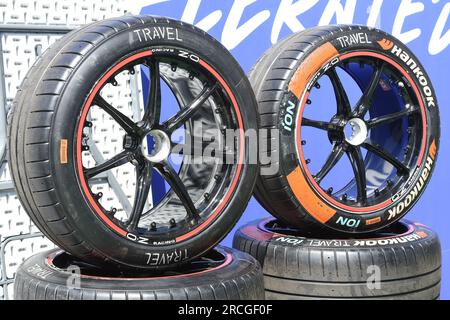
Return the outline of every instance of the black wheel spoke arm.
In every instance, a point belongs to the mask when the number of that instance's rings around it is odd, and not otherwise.
[[[398,120],[406,116],[408,116],[418,112],[420,110],[417,108],[412,106],[408,108],[406,108],[401,111],[383,116],[378,117],[371,120],[368,123],[369,128],[373,128],[377,126],[387,124]]]
[[[357,187],[357,198],[358,202],[367,203],[367,189],[366,176],[365,165],[361,150],[359,147],[349,147],[346,151],[348,157],[352,166],[354,174]]]
[[[102,97],[98,94],[94,99],[93,103],[101,108],[113,118],[128,134],[132,134],[138,131],[138,127],[137,126],[133,121],[118,110],[115,108],[110,104]]]
[[[323,130],[328,131],[330,126],[330,123],[322,121],[313,120],[303,117],[302,120],[302,126],[312,127]]]
[[[84,172],[87,179],[90,179],[104,172],[120,166],[125,164],[129,162],[131,158],[131,153],[128,151],[123,151],[110,159],[92,168],[87,169],[86,168]]]
[[[344,148],[342,144],[334,144],[333,148],[331,153],[327,159],[324,165],[321,169],[314,177],[317,183],[321,184],[320,183],[326,176],[336,164],[337,164],[344,154]]]
[[[139,223],[141,217],[143,213],[146,202],[148,198],[149,193],[152,182],[152,166],[147,161],[143,164],[136,167],[136,182],[135,197],[133,207],[127,223],[128,229],[130,232],[136,229]]]
[[[364,117],[370,108],[372,104],[377,87],[378,88],[385,66],[385,62],[380,62],[375,65],[375,69],[369,84],[366,89],[358,103],[355,112],[354,116],[360,117]]]
[[[337,106],[337,114],[340,115],[347,116],[352,112],[351,107],[348,96],[336,70],[336,68],[333,68],[329,70],[327,74],[330,79],[331,82],[335,93]]]
[[[198,109],[205,103],[214,91],[219,87],[217,83],[212,86],[205,86],[199,95],[194,100],[191,104],[185,107],[181,110],[175,115],[171,118],[164,122],[163,125],[167,131],[171,133],[180,127],[193,116]]]
[[[187,211],[187,215],[192,219],[199,219],[199,216],[194,204],[185,186],[175,171],[170,164],[166,160],[166,162],[155,164],[155,168],[167,182],[178,197]]]
[[[159,62],[154,58],[149,61],[150,73],[150,82],[148,98],[146,103],[145,112],[143,119],[144,123],[151,127],[159,123],[160,119],[161,107],[161,79]]]
[[[381,148],[370,141],[366,141],[362,146],[367,150],[372,153],[376,155],[393,165],[401,175],[408,175],[410,172],[409,168],[400,161]]]

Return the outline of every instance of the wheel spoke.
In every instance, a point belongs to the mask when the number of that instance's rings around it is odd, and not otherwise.
[[[324,166],[321,169],[315,176],[314,178],[319,185],[320,183],[326,176],[331,170],[339,161],[342,157],[344,153],[344,148],[342,144],[335,144],[331,153],[327,159]]]
[[[377,88],[378,88],[385,66],[385,62],[381,62],[376,65],[372,78],[363,95],[357,104],[354,116],[360,117],[364,117],[370,108],[373,102],[374,96]]]
[[[192,200],[189,195],[187,190],[185,186],[175,171],[170,164],[166,160],[166,162],[155,164],[155,168],[162,176],[164,178],[181,201],[187,212],[188,217],[194,219],[198,219],[199,217],[198,213]]]
[[[100,107],[112,117],[128,134],[133,134],[139,130],[136,124],[129,118],[122,113],[107,102],[104,98],[99,95],[97,95],[94,99],[94,104]]]
[[[372,142],[368,139],[362,146],[370,152],[378,156],[393,165],[401,175],[409,175],[410,171],[409,168],[404,165],[401,161],[397,160],[394,156],[390,155],[387,151],[382,149],[381,147],[377,146]]]
[[[330,79],[333,86],[336,98],[337,108],[337,114],[339,115],[348,116],[351,112],[351,107],[348,96],[345,90],[337,72],[335,68],[333,68],[329,70],[327,74]]]
[[[322,121],[310,120],[312,119],[304,118],[303,116],[302,121],[302,126],[314,127],[315,128],[327,131],[329,129],[330,125],[330,123]]]
[[[90,179],[104,172],[128,163],[130,161],[131,153],[128,151],[123,151],[117,155],[108,160],[107,160],[99,165],[85,170],[85,174],[87,179]]]
[[[155,125],[159,124],[160,119],[161,107],[161,79],[159,63],[156,59],[151,59],[149,64],[150,70],[150,84],[148,97],[145,109],[145,113],[143,119],[144,123],[151,127]]]
[[[210,87],[206,85],[199,95],[192,103],[181,110],[174,116],[163,123],[163,127],[165,127],[168,132],[172,132],[183,125],[186,121],[190,119],[194,114],[208,99],[214,91],[219,87],[217,83]]]
[[[386,124],[391,123],[398,120],[402,118],[418,112],[419,110],[420,109],[413,107],[409,107],[411,108],[405,108],[404,110],[394,113],[383,116],[378,117],[373,119],[368,122],[368,126],[369,128],[373,128],[377,126]]]
[[[357,147],[349,147],[347,151],[347,155],[351,163],[353,169],[357,187],[357,198],[358,202],[366,203],[367,199],[367,189],[366,178],[365,165],[361,151],[361,149]]]
[[[145,162],[145,164],[137,167],[136,170],[136,182],[135,197],[132,211],[127,222],[128,230],[132,231],[136,229],[138,225],[144,209],[149,193],[152,182],[152,167],[149,162]]]

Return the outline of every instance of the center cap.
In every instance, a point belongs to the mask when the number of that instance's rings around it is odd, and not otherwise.
[[[358,146],[362,144],[367,139],[368,135],[368,128],[366,124],[362,119],[358,118],[354,118],[350,120],[349,120],[344,130],[345,132],[345,140],[350,144],[354,146]]]
[[[171,152],[171,142],[170,138],[164,131],[158,130],[153,130],[148,133],[153,139],[153,149],[148,151],[143,148],[146,143],[147,136],[145,137],[143,142],[141,145],[142,150],[142,154],[151,162],[156,163],[160,163],[168,159]]]

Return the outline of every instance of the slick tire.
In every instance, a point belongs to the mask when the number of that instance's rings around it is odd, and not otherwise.
[[[439,146],[440,130],[439,112],[435,92],[423,67],[411,51],[395,38],[379,30],[358,26],[325,26],[306,30],[290,36],[267,51],[258,61],[248,75],[257,98],[260,122],[258,127],[267,131],[265,142],[260,145],[260,171],[254,193],[261,205],[277,218],[292,226],[320,231],[325,229],[348,233],[366,233],[381,229],[401,219],[414,205],[425,190],[435,166]],[[383,66],[379,80],[372,89],[373,98],[362,107],[363,99],[353,101],[355,94],[369,94],[369,80],[375,79],[377,63]],[[361,132],[355,122],[360,122],[367,135],[357,143],[345,130],[351,125]],[[306,119],[315,110],[326,118]],[[338,186],[332,184],[346,177],[345,169],[351,176]],[[337,81],[328,77],[332,70],[338,70]],[[399,96],[406,97],[403,104],[390,103],[399,100]],[[348,78],[356,83],[349,92]],[[328,98],[324,105],[316,105],[313,101],[321,101]],[[335,165],[348,166],[343,170],[333,169]],[[325,94],[327,89],[334,93],[332,98]],[[335,97],[338,110],[336,114]],[[345,95],[341,94],[340,85]]]
[[[25,78],[15,98],[9,124],[10,137],[9,144],[11,172],[21,203],[39,229],[58,246],[79,259],[109,267],[149,269],[169,269],[198,257],[216,245],[232,228],[239,218],[251,197],[258,166],[247,161],[250,150],[249,142],[244,136],[245,130],[257,130],[256,102],[248,79],[235,60],[223,46],[206,33],[190,25],[169,19],[147,16],[125,16],[93,23],[68,34],[52,46],[38,59]],[[98,199],[102,196],[90,189],[82,158],[85,152],[84,137],[89,125],[86,115],[94,103],[100,104],[98,96],[103,85],[114,85],[115,74],[135,61],[150,65],[151,58],[160,63],[159,72],[175,75],[182,67],[193,71],[184,76],[193,83],[184,90],[206,83],[215,83],[209,92],[211,96],[194,105],[205,107],[223,105],[212,119],[221,117],[230,123],[231,129],[240,130],[236,142],[238,159],[232,164],[223,165],[223,172],[216,173],[212,191],[203,195],[194,203],[199,207],[189,210],[199,215],[192,224],[174,219],[157,226],[149,220],[144,227],[134,222],[135,231],[130,231],[133,221],[126,224],[114,215],[115,211],[103,207]],[[170,202],[175,215],[183,212],[177,196],[183,193],[184,199],[191,194],[178,190],[167,194],[168,200],[163,205]],[[151,167],[130,156],[130,164],[135,164],[137,169],[151,173]],[[175,170],[166,170],[158,162],[160,175],[168,176],[175,182]],[[140,149],[134,144],[134,140],[143,143],[143,139],[128,136],[132,141],[127,147],[139,153]],[[198,179],[198,169],[180,171],[192,176],[191,181]],[[109,116],[115,119],[121,117],[120,112],[108,110]],[[168,64],[169,59],[179,61],[181,66],[175,71],[177,66]],[[195,180],[189,188],[204,189],[208,182],[196,187]],[[136,122],[129,127],[138,128],[139,119],[132,119]],[[191,102],[178,95],[179,99],[186,105]],[[149,101],[158,100],[157,94],[153,94]],[[193,114],[189,112],[181,115],[184,119]],[[151,179],[142,179],[137,182],[144,184]],[[122,119],[121,125],[131,123]],[[202,170],[203,176],[210,171]]]
[[[180,269],[157,276],[132,273],[108,273],[100,268],[81,262],[70,255],[58,249],[38,254],[26,260],[17,272],[14,290],[14,296],[16,300],[257,300],[264,299],[263,277],[259,263],[249,255],[236,250],[222,247],[217,247],[205,255],[204,259],[200,259]]]
[[[441,256],[440,245],[437,235],[430,229],[420,224],[406,221],[397,222],[383,232],[373,233],[357,239],[351,239],[347,237],[320,237],[286,227],[275,219],[265,219],[250,223],[240,228],[234,236],[233,247],[253,255],[263,266],[266,299],[319,300],[325,299],[340,300],[350,299],[387,300],[430,300],[439,299],[441,278]]]

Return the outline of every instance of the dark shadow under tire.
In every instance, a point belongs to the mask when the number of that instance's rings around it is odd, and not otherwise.
[[[266,299],[321,299],[375,299],[379,300],[392,299],[432,300],[439,298],[441,277],[441,255],[439,239],[433,231],[421,224],[404,221],[395,224],[385,231],[354,239],[324,236],[320,237],[296,230],[287,228],[273,218],[249,223],[238,230],[234,238],[234,247],[252,255],[263,265]]]
[[[59,249],[37,254],[24,262],[17,272],[14,291],[15,300],[255,300],[264,299],[263,277],[259,263],[249,255],[229,248],[217,247],[200,259],[195,260],[176,272],[164,273],[158,276],[147,276],[135,273],[125,274],[112,273],[79,261]]]

